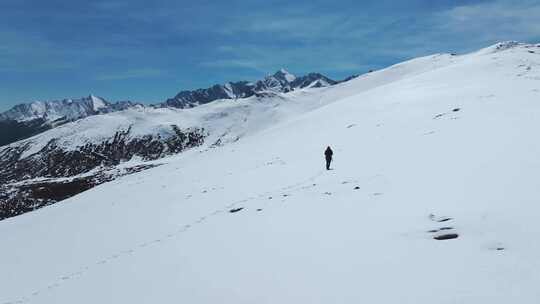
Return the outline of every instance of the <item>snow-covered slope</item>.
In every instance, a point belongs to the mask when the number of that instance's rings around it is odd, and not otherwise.
[[[107,104],[108,115],[91,115],[30,138],[16,142],[0,148],[0,220],[27,212],[52,204],[119,176],[118,172],[136,172],[150,167],[146,165],[138,165],[120,170],[114,167],[135,157],[147,160],[155,160],[206,143],[205,148],[213,147],[236,141],[247,134],[251,134],[285,119],[321,106],[334,100],[334,94],[325,94],[319,81],[329,84],[321,74],[312,74],[297,78],[282,70],[265,80],[273,79],[288,84],[290,79],[297,89],[293,92],[281,92],[277,89],[261,91],[255,95],[235,100],[229,98],[218,100],[210,105],[187,111],[177,109],[136,106],[126,103]],[[344,94],[353,94],[357,90],[339,90]],[[126,105],[127,110],[121,111],[115,107]],[[23,130],[19,125],[9,123],[15,128]]]
[[[412,60],[332,87],[234,103],[220,101],[186,111],[162,110],[143,115],[133,110],[126,117],[140,123],[144,131],[158,124],[178,123],[182,127],[205,126],[213,137],[204,146],[161,160],[164,165],[107,183],[58,204],[0,222],[0,269],[0,303],[278,303],[537,303],[540,296],[537,286],[540,282],[540,243],[535,241],[540,229],[537,218],[540,189],[540,142],[536,139],[540,114],[540,46],[503,44],[464,56],[438,55]],[[333,146],[335,158],[332,171],[323,171],[323,151],[327,144]],[[208,149],[226,130],[229,143]],[[447,235],[458,237],[441,241],[434,239]],[[66,137],[65,147],[75,142]],[[99,138],[98,132],[86,138]],[[37,136],[31,144],[40,144]]]

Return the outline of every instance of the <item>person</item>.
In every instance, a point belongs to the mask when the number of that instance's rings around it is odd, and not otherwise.
[[[333,152],[329,145],[325,151],[326,165],[326,170],[330,170],[330,165],[332,160]]]

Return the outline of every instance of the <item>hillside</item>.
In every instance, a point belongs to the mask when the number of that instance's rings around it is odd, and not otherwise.
[[[504,43],[461,56],[441,54],[415,59],[329,87],[302,90],[236,101],[217,101],[188,110],[154,109],[147,113],[132,110],[87,118],[43,133],[7,147],[20,147],[28,157],[55,138],[64,151],[72,151],[85,144],[102,142],[129,125],[137,135],[162,134],[173,124],[184,130],[202,127],[207,133],[202,145],[144,162],[139,156],[113,165],[118,167],[153,163],[159,166],[105,183],[52,206],[0,221],[0,239],[5,250],[0,251],[0,303],[415,303],[538,303],[540,278],[540,244],[534,241],[540,230],[536,217],[540,192],[540,141],[535,139],[540,123],[540,45]],[[333,171],[324,170],[323,150],[329,144],[334,150]]]
[[[122,111],[114,111],[105,115],[92,115],[55,128],[28,139],[22,140],[0,148],[0,220],[35,210],[58,202],[116,178],[160,165],[161,163],[137,163],[129,160],[134,158],[146,161],[156,160],[197,147],[205,149],[215,148],[227,144],[301,114],[323,106],[345,96],[350,96],[372,86],[380,85],[397,77],[404,77],[408,71],[386,72],[384,79],[375,77],[363,83],[365,87],[334,83],[335,87],[315,85],[320,80],[306,81],[309,77],[297,77],[283,70],[265,79],[266,83],[282,81],[270,90],[258,91],[256,95],[233,100],[225,98],[187,110],[172,108],[134,106]],[[293,86],[294,90],[284,92],[282,85]],[[314,84],[302,87],[306,83]]]

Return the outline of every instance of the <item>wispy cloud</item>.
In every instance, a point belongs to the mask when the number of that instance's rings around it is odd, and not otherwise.
[[[443,12],[436,16],[439,20],[439,31],[449,31],[466,39],[469,37],[479,40],[483,43],[486,41],[511,40],[523,40],[540,39],[540,1],[495,1],[471,5],[458,6]]]
[[[298,10],[291,9],[277,16],[274,12],[267,12],[263,11],[246,15],[241,18],[233,19],[223,24],[217,31],[222,34],[232,36],[240,36],[251,35],[272,38],[276,41],[296,40],[300,42],[328,41],[348,39],[352,37],[360,37],[374,32],[373,24],[383,25],[392,22],[392,18],[388,18],[384,16],[377,16],[377,20],[373,17],[362,15],[351,16],[345,12],[327,12],[322,14],[318,11],[307,9]]]
[[[132,69],[115,73],[104,74],[96,76],[96,80],[105,81],[118,80],[122,80],[140,78],[149,78],[163,76],[166,72],[160,69],[148,68],[144,68],[142,69]]]
[[[19,72],[54,71],[74,68],[78,65],[72,61],[58,60],[66,51],[56,47],[49,41],[36,34],[30,34],[18,31],[10,30],[4,30],[0,32],[0,40],[2,43],[0,46],[0,71]]]
[[[234,59],[219,59],[217,60],[200,62],[200,66],[204,67],[217,68],[245,68],[255,70],[261,72],[265,72],[264,68],[261,64],[261,62],[256,60]]]
[[[5,85],[0,100],[41,98],[44,91],[56,96],[76,95],[91,88],[105,95],[123,96],[126,90],[133,93],[143,83],[149,87],[140,90],[134,98],[154,99],[161,94],[237,79],[255,79],[282,67],[297,73],[322,72],[335,79],[390,65],[406,59],[438,52],[461,52],[470,51],[501,40],[540,41],[540,0],[414,0],[406,1],[384,0],[337,0],[257,1],[241,0],[219,1],[193,1],[159,0],[151,3],[145,0],[79,0],[63,1],[61,8],[46,1],[12,1],[0,1],[1,22],[7,25],[0,30],[0,73],[0,79]]]

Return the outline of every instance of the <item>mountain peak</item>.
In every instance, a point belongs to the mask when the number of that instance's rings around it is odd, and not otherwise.
[[[298,77],[283,68],[273,74],[269,74],[263,79],[252,82],[245,81],[231,82],[221,85],[217,85],[204,89],[200,89],[192,91],[181,91],[175,97],[167,99],[166,101],[155,106],[162,107],[190,108],[220,99],[230,99],[245,98],[269,92],[287,93],[296,89],[324,87],[333,85],[339,83],[319,73],[311,73],[307,75]]]
[[[292,74],[283,68],[280,69],[272,76],[278,79],[287,81],[288,82],[293,82],[296,78],[296,76]]]
[[[26,121],[31,121],[37,119],[43,119],[50,121],[61,119],[69,121],[94,115],[127,109],[133,105],[132,103],[113,104],[100,97],[91,94],[81,98],[68,98],[59,100],[45,101],[35,101],[31,103],[17,105],[6,111],[0,114],[0,121],[10,120],[19,122]]]
[[[89,97],[92,107],[94,111],[99,111],[99,110],[107,107],[108,105],[108,104],[103,98],[95,96],[96,95],[90,94]]]

